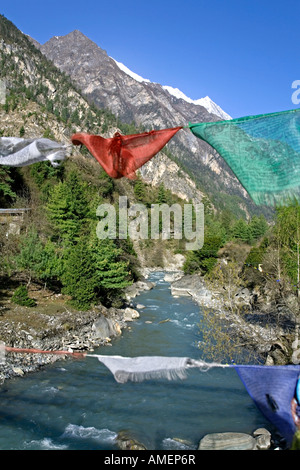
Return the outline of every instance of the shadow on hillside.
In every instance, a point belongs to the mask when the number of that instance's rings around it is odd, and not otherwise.
[[[3,315],[6,310],[8,310],[8,303],[10,300],[12,295],[15,290],[20,284],[20,280],[7,276],[0,276],[0,315]]]
[[[293,331],[295,328],[295,322],[289,314],[274,311],[266,313],[262,313],[258,311],[257,312],[253,312],[245,313],[243,317],[249,323],[258,325],[265,328],[267,327],[280,328],[287,332]]]

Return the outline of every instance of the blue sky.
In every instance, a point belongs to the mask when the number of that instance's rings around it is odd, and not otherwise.
[[[46,2],[34,0],[7,0],[0,8],[0,12],[10,20],[22,31],[42,43],[54,36],[65,35],[75,29],[79,29],[115,59],[146,79],[179,89],[192,99],[197,99],[207,95],[233,117],[259,114],[297,108],[300,104],[292,103],[292,82],[300,79],[300,29],[299,24],[300,0],[191,0],[184,2],[165,0],[139,1],[133,0],[119,1],[65,0]]]

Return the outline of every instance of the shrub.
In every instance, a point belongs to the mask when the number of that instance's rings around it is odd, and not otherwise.
[[[36,304],[35,300],[29,297],[27,289],[25,285],[22,285],[17,288],[12,297],[12,302],[13,302],[18,305],[30,307],[32,307],[36,306]]]

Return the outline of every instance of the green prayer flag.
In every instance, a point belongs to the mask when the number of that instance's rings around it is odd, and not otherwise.
[[[189,123],[189,127],[193,134],[210,144],[225,160],[249,195],[256,204],[272,205],[289,203],[291,199],[300,200],[300,109],[245,117],[230,120],[195,124]]]

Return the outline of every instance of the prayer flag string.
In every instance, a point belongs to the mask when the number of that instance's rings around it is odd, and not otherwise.
[[[145,380],[164,379],[173,380],[186,378],[186,371],[193,368],[205,372],[213,368],[234,368],[255,404],[268,420],[275,425],[288,444],[292,444],[292,439],[300,425],[299,409],[300,405],[300,385],[299,381],[300,371],[300,365],[273,366],[255,365],[240,365],[234,364],[208,363],[199,359],[193,359],[185,357],[144,356],[136,357],[128,357],[92,354],[70,351],[56,351],[11,347],[0,342],[0,354],[11,353],[55,354],[72,356],[76,358],[84,358],[88,357],[95,358],[109,369],[118,383],[123,384],[129,381],[140,382]]]

